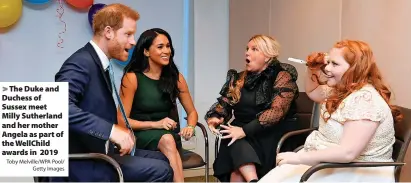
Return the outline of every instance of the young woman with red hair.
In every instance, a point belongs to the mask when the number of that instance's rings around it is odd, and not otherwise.
[[[394,122],[401,120],[402,116],[398,109],[390,104],[391,92],[384,83],[380,72],[376,64],[373,53],[369,45],[365,42],[352,40],[344,40],[336,43],[329,53],[314,53],[307,57],[308,74],[306,80],[305,91],[312,100],[321,104],[321,114],[318,131],[312,132],[307,138],[303,149],[297,152],[287,152],[278,154],[276,159],[277,167],[272,170],[258,182],[298,182],[301,176],[310,166],[323,162],[343,163],[356,162],[392,162],[393,145],[395,141]],[[324,169],[312,175],[309,180],[317,182],[332,182],[339,181],[348,182],[353,181],[358,182],[362,181],[373,182],[395,182],[394,175],[394,167],[366,167],[364,168]]]

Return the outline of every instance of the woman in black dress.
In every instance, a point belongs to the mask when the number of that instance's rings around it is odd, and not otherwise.
[[[223,182],[235,182],[240,181],[252,182],[256,181],[268,172],[275,167],[275,149],[278,142],[282,135],[287,131],[287,119],[294,115],[295,107],[294,103],[295,99],[298,95],[298,88],[296,82],[298,76],[295,68],[288,64],[282,63],[277,60],[279,53],[279,45],[276,40],[268,36],[260,35],[256,35],[251,38],[247,46],[245,55],[246,67],[245,71],[239,73],[234,70],[229,70],[227,74],[227,79],[220,92],[220,96],[215,103],[206,114],[205,118],[209,126],[210,130],[214,133],[220,133],[223,135],[218,155],[213,165],[214,171],[214,176]],[[234,113],[234,120],[229,123],[232,117]],[[220,127],[221,132],[215,128]]]

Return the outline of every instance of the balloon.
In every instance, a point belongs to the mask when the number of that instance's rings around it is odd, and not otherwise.
[[[98,4],[93,4],[90,8],[88,14],[88,20],[90,24],[90,26],[92,26],[93,18],[94,14],[105,6],[107,5],[100,3],[96,3]]]
[[[17,22],[20,17],[22,13],[22,1],[20,0],[0,0],[0,28],[8,27],[9,26]]]
[[[25,0],[26,2],[34,4],[45,4],[51,1],[52,0]]]
[[[130,62],[132,56],[135,46],[133,47],[129,50],[129,53],[127,61],[122,61],[114,59],[115,62],[124,67]]]
[[[93,5],[93,0],[66,0],[66,2],[76,8],[83,9],[89,8],[89,7]]]

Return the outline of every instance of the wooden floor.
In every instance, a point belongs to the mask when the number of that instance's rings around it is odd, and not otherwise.
[[[187,177],[185,178],[185,182],[205,182],[205,176],[198,176],[194,177]],[[214,176],[210,175],[209,178],[209,182],[217,182],[217,180]]]

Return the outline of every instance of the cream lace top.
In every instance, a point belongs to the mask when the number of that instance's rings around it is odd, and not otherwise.
[[[337,145],[341,139],[343,132],[343,128],[344,122],[351,120],[357,120],[366,119],[380,123],[374,136],[371,140],[369,144],[361,154],[355,161],[365,161],[388,162],[393,161],[392,158],[393,145],[395,141],[395,136],[392,113],[388,105],[375,89],[372,85],[366,85],[361,89],[351,94],[345,98],[336,111],[332,114],[330,119],[326,122],[320,116],[319,127],[318,131],[314,131],[308,136],[304,146],[304,150],[309,151],[323,149]],[[321,114],[325,112],[325,107],[324,103],[321,107]],[[326,113],[325,115],[330,115]]]

